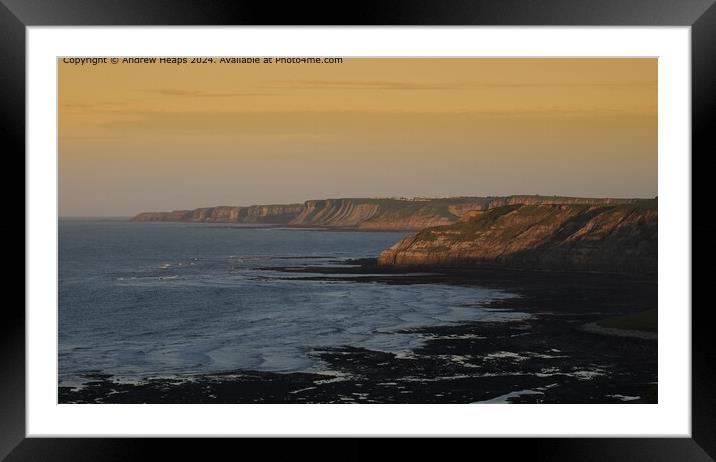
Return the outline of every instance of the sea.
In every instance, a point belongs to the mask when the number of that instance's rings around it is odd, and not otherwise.
[[[407,355],[425,340],[405,329],[480,320],[489,321],[511,320],[523,314],[486,309],[480,304],[514,295],[496,289],[440,284],[389,284],[357,281],[334,274],[328,281],[319,274],[292,273],[285,268],[311,266],[346,266],[349,259],[376,257],[382,251],[407,235],[402,232],[366,232],[192,223],[134,222],[128,220],[60,219],[59,228],[58,384],[80,384],[88,374],[110,374],[122,380],[241,370],[281,372],[331,372],[316,353],[323,348],[349,346]]]

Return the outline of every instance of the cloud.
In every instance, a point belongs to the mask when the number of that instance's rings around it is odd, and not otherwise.
[[[320,133],[342,133],[346,134],[384,132],[397,128],[411,130],[415,127],[449,132],[463,128],[467,130],[491,119],[522,121],[545,119],[586,119],[623,120],[628,119],[655,120],[655,112],[624,110],[606,107],[581,110],[553,107],[524,110],[445,111],[441,112],[417,111],[306,111],[302,110],[290,111],[247,112],[237,111],[134,111],[122,114],[133,117],[97,122],[96,126],[112,132],[118,130],[122,133],[175,133],[190,136],[201,134],[269,134],[314,135]]]
[[[118,106],[126,106],[128,103],[128,101],[96,101],[98,102],[86,103],[64,103],[60,106],[65,109],[91,110],[94,109],[105,109]]]
[[[482,82],[478,81],[434,83],[402,81],[388,81],[376,80],[372,81],[344,80],[271,80],[265,87],[272,88],[305,89],[381,90],[470,90],[484,88],[503,88],[570,87],[647,87],[657,85],[657,81],[598,82]]]
[[[252,92],[231,92],[227,93],[217,92],[210,92],[198,90],[167,89],[140,89],[138,91],[166,96],[189,97],[212,98],[233,97],[256,96],[272,96],[272,93]]]
[[[302,88],[336,89],[381,90],[446,90],[455,89],[455,85],[448,83],[424,83],[401,81],[357,81],[345,80],[341,81],[325,80],[271,80],[266,87],[299,89]]]
[[[71,135],[67,136],[63,136],[60,138],[69,141],[76,140],[120,140],[123,138],[117,135],[116,135]]]

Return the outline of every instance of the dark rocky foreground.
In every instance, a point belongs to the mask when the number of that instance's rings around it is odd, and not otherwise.
[[[310,279],[351,281],[367,283],[401,284],[440,283],[497,287],[521,296],[492,303],[489,309],[527,312],[532,316],[525,320],[506,322],[476,322],[411,330],[425,338],[424,345],[405,356],[350,347],[313,351],[333,374],[279,373],[240,371],[169,378],[147,378],[135,383],[125,383],[103,374],[87,375],[87,383],[81,388],[59,387],[59,403],[469,403],[481,401],[524,403],[640,403],[657,401],[657,341],[599,335],[580,330],[584,324],[612,316],[643,311],[657,306],[657,279],[622,275],[441,268],[438,273],[413,273],[407,276],[398,270],[375,267],[374,261],[362,261],[351,267],[286,267],[284,271]]]

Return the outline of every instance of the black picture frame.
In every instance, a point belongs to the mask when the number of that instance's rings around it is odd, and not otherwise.
[[[371,25],[520,26],[691,26],[692,96],[692,160],[706,156],[716,108],[716,7],[713,0],[556,0],[365,1],[338,4],[205,0],[201,1],[183,0],[0,0],[0,90],[1,138],[5,153],[6,178],[18,175],[6,162],[25,158],[25,35],[27,26],[258,25]],[[716,349],[708,320],[709,305],[692,305],[692,438],[546,438],[516,439],[507,443],[502,439],[482,439],[474,448],[484,455],[496,448],[504,458],[519,454],[538,460],[557,460],[706,461],[716,459]],[[6,299],[0,317],[0,460],[131,460],[151,454],[149,449],[184,453],[190,444],[209,445],[215,452],[218,442],[150,439],[78,438],[25,438],[25,306]],[[355,458],[369,451],[354,440],[343,447]],[[692,178],[693,201],[708,197],[708,191],[696,189]],[[711,232],[714,227],[701,220],[691,231]],[[699,250],[696,262],[711,259],[711,249]],[[301,445],[294,442],[285,450],[296,451]],[[7,188],[6,198],[16,197]],[[221,445],[231,444],[231,440],[222,440]]]

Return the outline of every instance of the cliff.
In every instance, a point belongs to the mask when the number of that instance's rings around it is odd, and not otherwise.
[[[506,197],[460,197],[436,199],[392,199],[350,198],[315,200],[310,200],[302,204],[276,205],[258,205],[247,207],[224,206],[166,212],[143,212],[134,217],[134,221],[167,221],[190,222],[278,224],[300,227],[329,227],[352,228],[366,230],[406,230],[413,231],[434,226],[449,225],[457,222],[464,215],[477,213],[498,207],[517,204],[535,205],[542,204],[605,204],[628,203],[634,201],[627,199],[600,199],[538,196],[510,196]]]
[[[289,204],[287,205],[261,205],[245,207],[222,206],[203,208],[192,210],[182,210],[167,212],[143,212],[134,217],[133,221],[153,221],[186,222],[233,223],[262,224],[286,224],[298,215],[304,208],[304,204]]]
[[[301,214],[291,221],[290,225],[303,226],[349,227],[367,230],[417,230],[429,226],[446,225],[456,222],[458,217],[450,212],[448,207],[450,199],[446,200],[354,199],[308,200]]]
[[[450,225],[427,228],[404,239],[379,255],[378,264],[384,266],[490,266],[529,269],[639,273],[657,273],[657,200],[641,200],[628,203],[557,203],[545,202],[532,205],[513,203],[480,210],[467,211],[459,222]]]

